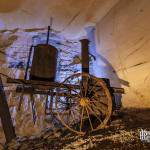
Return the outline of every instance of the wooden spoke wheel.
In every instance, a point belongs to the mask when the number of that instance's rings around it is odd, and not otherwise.
[[[103,80],[90,75],[85,73],[79,73],[73,75],[69,77],[58,87],[56,97],[56,108],[59,120],[60,120],[62,124],[70,130],[78,134],[85,134],[86,132],[90,132],[98,130],[105,127],[111,115],[112,109],[112,99],[108,89],[104,81]],[[63,95],[59,93],[64,93]]]

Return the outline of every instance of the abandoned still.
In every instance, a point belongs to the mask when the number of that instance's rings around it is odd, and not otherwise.
[[[150,16],[150,0],[0,0],[0,150],[70,150],[74,149],[81,150],[150,150]]]

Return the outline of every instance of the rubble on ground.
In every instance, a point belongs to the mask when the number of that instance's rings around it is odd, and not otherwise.
[[[52,150],[50,149],[57,150],[69,150],[74,149],[81,150],[92,149],[97,150],[101,149],[103,150],[112,149],[116,150],[117,149],[140,149],[149,150],[150,148],[150,143],[141,141],[139,132],[141,128],[146,129],[150,132],[150,126],[149,122],[150,122],[149,118],[147,117],[150,113],[150,110],[146,110],[142,111],[142,110],[137,111],[133,110],[123,110],[123,114],[119,117],[116,117],[112,118],[112,121],[109,127],[93,133],[82,136],[76,135],[73,133],[64,128],[54,128],[52,129],[48,128],[44,129],[41,133],[33,136],[25,137],[18,137],[10,143],[4,146],[4,149],[11,150]],[[144,116],[144,112],[145,114],[145,118],[140,116]]]

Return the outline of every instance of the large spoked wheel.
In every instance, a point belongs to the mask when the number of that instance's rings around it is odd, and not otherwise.
[[[86,132],[90,132],[98,130],[105,127],[111,115],[112,109],[112,99],[109,91],[104,81],[103,80],[90,75],[85,73],[79,73],[73,75],[69,77],[58,87],[56,97],[56,105],[57,115],[62,124],[70,130],[78,134],[85,134]]]

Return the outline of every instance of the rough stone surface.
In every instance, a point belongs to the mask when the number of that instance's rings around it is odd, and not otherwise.
[[[150,0],[121,0],[116,6],[112,8],[108,14],[96,25],[97,50],[97,51],[101,56],[99,62],[99,66],[102,70],[111,80],[111,84],[114,86],[122,86],[125,90],[126,94],[123,97],[123,105],[126,107],[150,107],[150,94],[149,90],[150,86],[150,53],[149,49],[150,43],[150,26],[149,28],[150,21],[149,17],[150,11]],[[104,61],[101,59],[102,57],[108,61]]]
[[[0,30],[3,29],[12,29],[16,28],[27,29],[34,29],[32,30],[27,30],[30,31],[35,31],[37,27],[38,28],[43,28],[48,27],[46,26],[50,24],[50,17],[53,17],[53,28],[59,31],[62,31],[64,34],[73,38],[78,36],[81,35],[81,32],[84,33],[83,29],[85,25],[97,22],[100,19],[119,1],[117,0],[107,0],[109,1],[103,0],[69,0],[54,0],[31,0],[25,0],[27,1],[19,0],[15,0],[10,2],[9,0],[1,0],[0,3]]]

